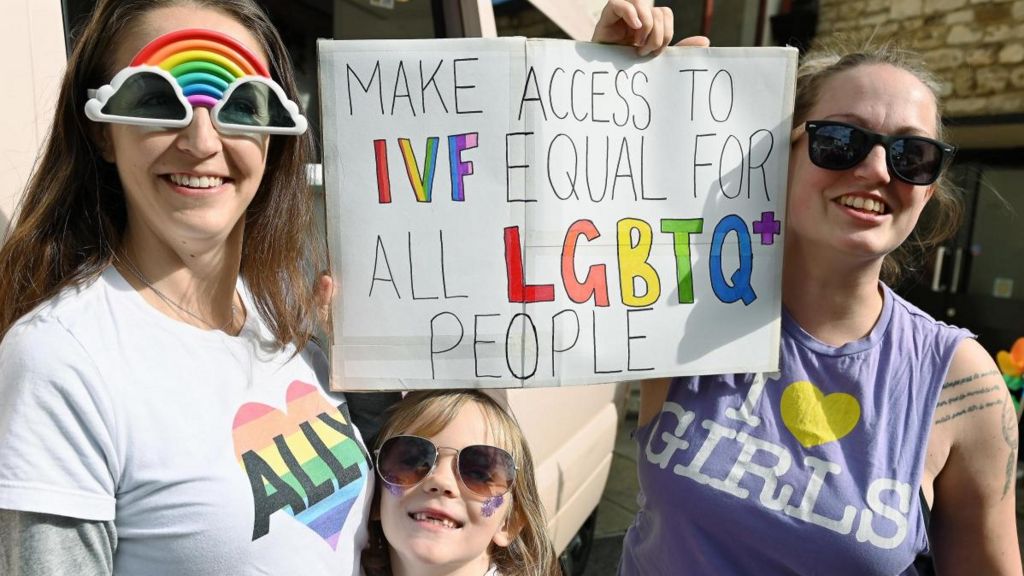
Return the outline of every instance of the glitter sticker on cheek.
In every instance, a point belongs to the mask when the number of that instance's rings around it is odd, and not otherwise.
[[[485,518],[490,518],[498,508],[500,508],[504,500],[503,495],[499,495],[485,501],[482,508],[482,513]]]
[[[387,491],[393,496],[397,498],[401,496],[403,492],[402,488],[398,486],[391,484],[387,483],[383,483]]]

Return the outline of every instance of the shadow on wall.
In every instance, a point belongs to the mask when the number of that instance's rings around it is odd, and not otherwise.
[[[8,225],[10,224],[9,216],[3,211],[5,210],[0,209],[0,242],[1,244],[6,237]]]

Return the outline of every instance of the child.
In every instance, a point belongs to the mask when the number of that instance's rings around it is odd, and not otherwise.
[[[545,533],[545,524],[534,478],[532,459],[518,424],[491,397],[474,390],[437,390],[411,393],[393,408],[388,420],[380,432],[375,453],[379,483],[371,528],[371,544],[362,556],[367,575],[380,575],[555,576],[559,574],[554,551]]]

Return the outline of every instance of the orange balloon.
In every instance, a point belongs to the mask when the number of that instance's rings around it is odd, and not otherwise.
[[[1002,373],[1009,376],[1020,376],[1022,372],[1022,367],[1014,361],[1010,353],[1003,351],[998,351],[996,358],[997,362]]]
[[[1016,340],[1011,350],[1010,355],[1014,363],[1020,368],[1024,368],[1024,336]]]

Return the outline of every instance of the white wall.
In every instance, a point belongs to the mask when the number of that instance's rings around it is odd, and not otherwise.
[[[51,121],[61,74],[66,60],[61,2],[54,0],[0,0],[3,7],[0,19],[0,52],[6,56],[0,63],[0,76],[3,80],[3,88],[0,92],[0,158],[0,239],[4,236],[19,196],[25,185]]]

